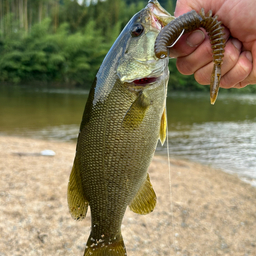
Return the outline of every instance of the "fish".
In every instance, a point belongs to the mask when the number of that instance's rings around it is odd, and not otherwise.
[[[154,42],[161,29],[174,18],[155,0],[150,0],[146,7],[132,17],[118,37],[104,59],[97,73],[88,97],[82,119],[77,142],[75,158],[69,179],[67,193],[68,206],[72,217],[76,220],[81,220],[85,218],[89,205],[91,213],[91,231],[85,249],[84,256],[119,255],[127,255],[125,246],[121,232],[121,224],[128,206],[134,212],[140,214],[148,214],[154,210],[156,203],[156,196],[147,171],[159,140],[164,143],[166,136],[166,110],[165,112],[168,78],[169,80],[168,59],[160,59],[155,56],[154,49]]]

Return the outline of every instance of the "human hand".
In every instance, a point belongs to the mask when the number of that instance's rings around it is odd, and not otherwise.
[[[175,15],[176,17],[192,10],[199,12],[203,7],[206,13],[211,9],[214,15],[218,15],[218,20],[222,21],[224,29],[226,43],[224,56],[221,71],[222,77],[220,83],[220,87],[227,88],[241,88],[247,85],[256,83],[256,21],[255,17],[256,9],[256,2],[249,0],[217,0],[213,1],[205,0],[177,0]],[[208,36],[204,30],[200,29],[184,35],[180,39],[172,48],[169,48],[169,56],[177,58],[177,69],[183,74],[187,75],[194,74],[196,81],[201,84],[210,84],[210,79],[213,66],[213,62],[211,45]]]

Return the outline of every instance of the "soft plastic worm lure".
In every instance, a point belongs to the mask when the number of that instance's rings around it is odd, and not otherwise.
[[[212,10],[206,16],[203,8],[199,13],[199,14],[194,10],[180,16],[173,20],[167,25],[162,29],[157,38],[155,44],[155,53],[158,58],[166,58],[168,55],[168,46],[171,46],[183,32],[186,33],[194,30],[200,27],[203,27],[209,35],[212,47],[213,53],[214,68],[211,76],[210,91],[210,96],[211,104],[215,103],[218,93],[221,76],[221,69],[222,59],[224,55],[224,50],[225,44],[223,28],[221,26],[221,22],[217,20],[217,16],[212,17]]]

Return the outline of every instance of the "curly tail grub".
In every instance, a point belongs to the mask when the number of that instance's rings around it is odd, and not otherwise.
[[[211,104],[215,103],[218,93],[221,76],[221,67],[222,61],[224,54],[225,41],[223,37],[224,35],[223,29],[221,26],[221,22],[217,20],[217,16],[212,17],[212,11],[209,11],[208,15],[205,15],[203,8],[199,13],[193,10],[192,11],[182,15],[172,21],[162,29],[157,38],[155,44],[155,51],[156,57],[161,58],[166,58],[168,55],[168,46],[172,45],[180,35],[181,33],[185,33],[190,32],[200,27],[203,27],[209,35],[213,52],[213,56],[214,66],[213,71],[211,77],[210,92],[210,96]]]

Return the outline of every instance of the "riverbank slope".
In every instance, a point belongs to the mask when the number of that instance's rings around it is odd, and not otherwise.
[[[151,164],[149,170],[152,183],[158,198],[157,206],[151,214],[144,216],[136,215],[128,209],[123,222],[122,231],[129,256],[156,255],[230,255],[234,256],[251,255],[256,256],[256,189],[243,182],[236,177],[200,164],[170,158],[171,184],[171,191],[169,180],[168,163],[167,158],[155,156]],[[90,213],[83,222],[75,222],[69,215],[66,199],[67,184],[75,152],[75,144],[49,141],[43,141],[25,138],[7,137],[0,137],[0,252],[1,256],[14,255],[43,255],[47,256],[68,255],[83,255],[84,248],[90,231]],[[57,153],[54,157],[48,157],[17,154],[18,153],[35,153],[49,148]]]

